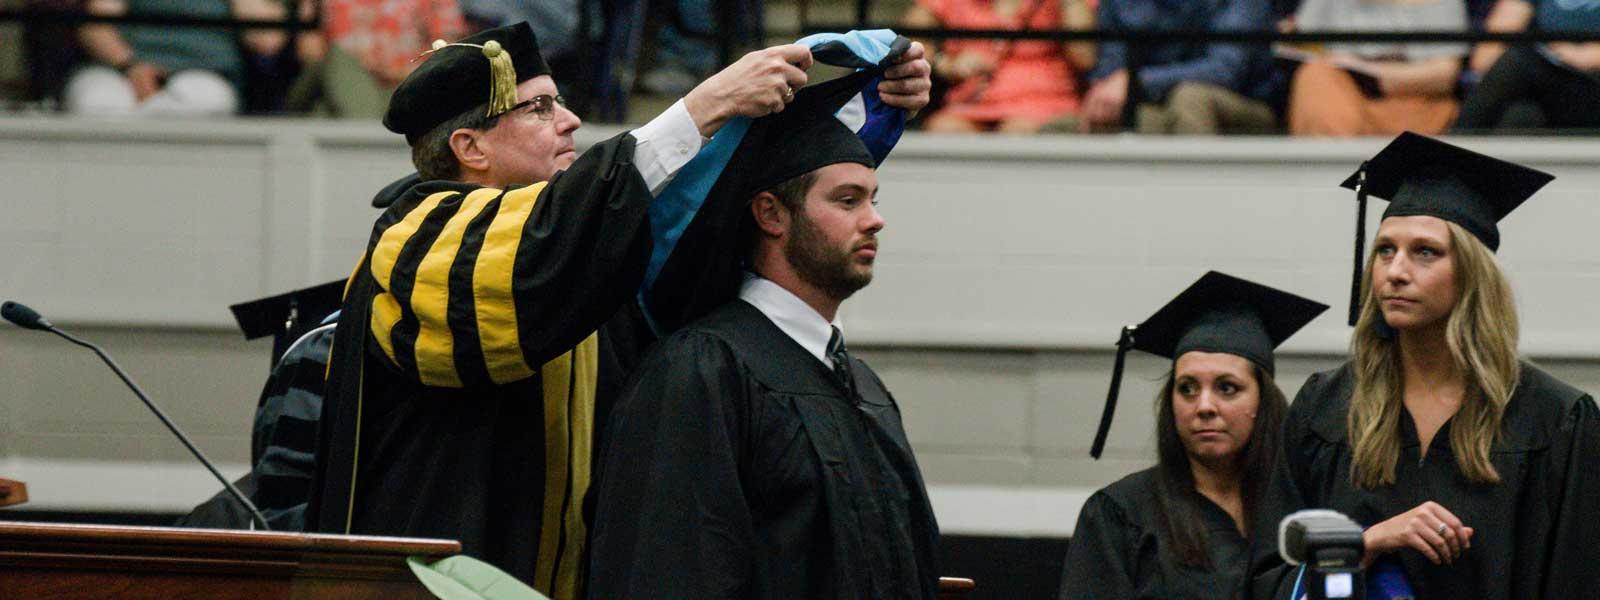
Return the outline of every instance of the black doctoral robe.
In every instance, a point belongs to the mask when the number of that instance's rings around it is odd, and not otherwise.
[[[842,381],[750,304],[735,300],[661,341],[641,363],[609,421],[595,489],[597,506],[591,541],[590,596],[607,599],[932,599],[937,595],[938,530],[894,400],[866,364],[852,360],[859,397],[851,398]]]
[[[326,532],[460,539],[466,554],[486,560],[556,599],[579,596],[586,533],[580,507],[589,484],[595,427],[605,416],[608,391],[617,387],[642,343],[634,303],[651,247],[646,213],[652,197],[632,161],[635,138],[624,133],[587,150],[571,167],[545,183],[499,190],[446,181],[400,182],[385,191],[397,197],[374,226],[367,253],[351,278],[335,338],[308,519],[310,529]]]
[[[1157,522],[1161,508],[1154,467],[1128,476],[1096,492],[1086,501],[1069,542],[1060,596],[1061,600],[1232,599],[1241,595],[1250,546],[1225,510],[1201,496],[1199,515],[1208,534],[1211,566],[1184,565],[1171,552],[1171,543]]]
[[[1326,508],[1340,511],[1367,528],[1432,499],[1475,530],[1468,550],[1451,565],[1435,565],[1416,550],[1402,549],[1395,554],[1418,600],[1469,598],[1485,600],[1588,598],[1600,587],[1600,492],[1600,416],[1591,397],[1524,363],[1520,384],[1505,410],[1501,435],[1490,456],[1502,480],[1499,484],[1472,483],[1459,473],[1450,449],[1447,421],[1422,455],[1414,421],[1401,410],[1401,457],[1396,466],[1396,484],[1373,490],[1356,489],[1350,481],[1351,455],[1345,423],[1355,378],[1349,366],[1315,375],[1302,387],[1286,418],[1281,452],[1255,528],[1274,532],[1281,517],[1301,508]],[[1297,573],[1278,558],[1275,538],[1260,537],[1252,553],[1254,599],[1288,599]]]

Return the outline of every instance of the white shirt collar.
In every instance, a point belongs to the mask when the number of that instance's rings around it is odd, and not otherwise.
[[[771,281],[747,272],[737,297],[756,308],[787,335],[829,368],[833,365],[827,356],[827,346],[832,336],[832,328],[838,327],[842,330],[836,318],[831,324],[809,305],[788,290]]]

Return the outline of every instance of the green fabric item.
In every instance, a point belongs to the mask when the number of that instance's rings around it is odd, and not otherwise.
[[[496,567],[465,555],[456,555],[438,561],[429,566],[421,557],[409,557],[408,563],[413,572],[428,590],[442,600],[549,600],[547,597]]]
[[[381,86],[376,79],[355,57],[335,45],[330,47],[323,61],[305,70],[288,91],[286,106],[289,111],[313,114],[317,116],[378,121],[384,115],[391,91]]]

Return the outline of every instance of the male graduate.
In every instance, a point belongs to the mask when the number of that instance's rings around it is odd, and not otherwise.
[[[367,250],[350,280],[333,347],[308,523],[318,531],[453,538],[461,540],[465,553],[486,560],[554,598],[579,597],[586,532],[579,508],[589,485],[591,443],[608,387],[619,383],[639,344],[633,303],[653,244],[648,214],[653,198],[723,124],[736,116],[756,117],[781,110],[805,82],[811,54],[802,46],[782,46],[754,52],[706,81],[655,120],[575,154],[572,133],[581,121],[565,107],[526,23],[483,32],[451,45],[440,42],[392,96],[384,124],[407,138],[419,174],[391,184],[382,194],[394,200],[373,228]],[[887,72],[883,100],[914,110],[927,103],[927,65],[917,48]]]
[[[596,598],[896,599],[936,597],[938,529],[893,397],[867,365],[847,354],[836,315],[842,302],[871,281],[883,219],[876,208],[875,160],[861,140],[826,110],[803,112],[799,101],[787,113],[771,117],[767,146],[743,193],[746,272],[734,298],[657,343],[638,367],[614,409],[597,467],[595,524],[591,539],[590,592]]]

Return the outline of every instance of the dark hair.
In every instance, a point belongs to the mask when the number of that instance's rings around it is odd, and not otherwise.
[[[1205,500],[1195,488],[1195,483],[1187,453],[1177,431],[1172,399],[1175,386],[1175,371],[1169,371],[1161,391],[1157,397],[1157,436],[1158,458],[1155,477],[1161,509],[1158,515],[1159,526],[1171,542],[1171,552],[1179,562],[1191,566],[1210,567],[1207,530],[1199,515]],[[1259,392],[1258,406],[1250,439],[1242,450],[1239,460],[1240,487],[1243,507],[1243,521],[1247,526],[1252,523],[1274,466],[1281,440],[1281,425],[1287,410],[1287,400],[1269,373],[1257,365],[1252,365]]]
[[[481,131],[493,128],[502,114],[489,117],[484,116],[488,109],[488,104],[483,104],[459,114],[434,127],[411,144],[412,160],[422,180],[453,180],[460,176],[460,164],[450,145],[451,134],[458,129],[469,129]]]
[[[762,191],[772,194],[785,208],[798,217],[803,211],[806,195],[815,184],[818,178],[816,171],[810,171],[776,184]],[[744,233],[739,255],[748,260],[753,249],[755,241],[760,236],[752,215],[748,207],[741,213],[740,228]],[[752,199],[757,194],[751,194]]]

